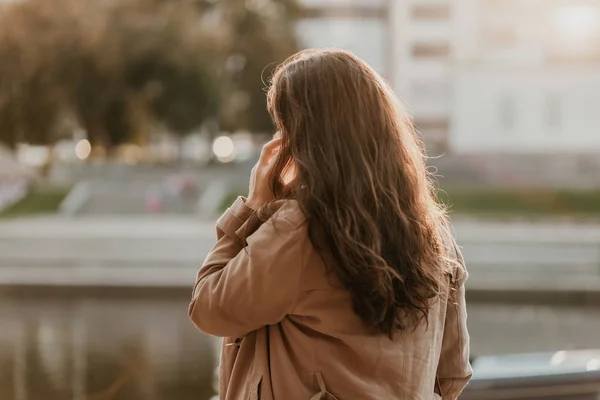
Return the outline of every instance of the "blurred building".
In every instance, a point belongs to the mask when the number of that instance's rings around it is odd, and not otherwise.
[[[391,83],[406,103],[414,116],[418,128],[430,145],[439,145],[444,147],[448,139],[451,116],[452,57],[453,1],[445,0],[302,0],[307,11],[305,17],[298,25],[298,34],[302,45],[306,47],[336,47],[348,49],[366,60]]]
[[[450,124],[452,112],[452,64],[454,47],[453,38],[454,29],[457,23],[454,9],[460,1],[444,0],[391,0],[389,4],[393,47],[393,59],[394,71],[391,80],[397,92],[406,103],[409,110],[414,117],[416,126],[429,144],[445,147],[450,133]]]
[[[452,99],[452,34],[455,23],[454,2],[450,0],[301,0],[307,10],[305,18],[298,24],[298,32],[301,44],[306,47],[336,47],[348,49],[366,60],[392,84],[414,116],[416,125],[429,144],[445,147],[449,137]]]
[[[453,2],[453,105],[449,143],[452,151],[468,153],[595,153],[600,152],[600,17],[600,0],[462,0]]]
[[[302,47],[321,48],[326,47],[343,48],[351,51],[367,61],[379,72],[390,79],[393,71],[391,52],[391,28],[389,16],[389,0],[299,0],[305,10],[304,16],[297,26],[297,33]]]
[[[600,150],[600,114],[597,110],[600,100],[600,0],[377,0],[302,0],[307,10],[305,19],[297,26],[301,44],[307,47],[344,47],[363,57],[389,80],[414,116],[417,127],[429,144],[456,153],[471,154],[494,153],[594,153]]]

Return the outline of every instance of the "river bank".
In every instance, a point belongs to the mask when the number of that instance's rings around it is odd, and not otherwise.
[[[141,291],[145,289],[169,291],[187,291],[193,284],[196,272],[215,240],[214,223],[206,219],[184,216],[94,216],[72,218],[42,217],[4,221],[0,223],[0,288],[13,291],[30,288],[53,290],[84,290]],[[600,303],[600,224],[579,224],[568,222],[483,221],[458,218],[453,221],[457,239],[463,250],[470,274],[467,289],[471,298],[483,301],[519,301]]]

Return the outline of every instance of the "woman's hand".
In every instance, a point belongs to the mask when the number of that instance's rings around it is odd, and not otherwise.
[[[271,173],[275,158],[280,147],[281,139],[277,138],[267,143],[263,146],[259,160],[252,170],[250,179],[248,200],[246,202],[247,206],[255,210],[275,199],[271,187]]]

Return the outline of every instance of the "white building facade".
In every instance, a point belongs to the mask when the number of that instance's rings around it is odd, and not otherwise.
[[[444,146],[449,135],[450,121],[452,110],[452,60],[454,49],[452,41],[452,33],[455,26],[453,8],[454,0],[390,0],[389,6],[394,54],[394,69],[392,81],[396,91],[402,99],[413,116],[416,127],[430,145],[437,144]]]
[[[297,31],[300,43],[304,47],[327,48],[341,48],[351,51],[367,61],[379,72],[389,79],[392,74],[391,56],[392,52],[388,0],[299,0],[306,13],[297,26]]]
[[[299,33],[302,44],[308,47],[344,47],[366,59],[390,81],[414,117],[416,125],[427,142],[450,152],[464,154],[503,153],[600,153],[600,0],[332,0],[326,1],[302,0],[309,10],[309,17],[299,24]]]
[[[448,142],[450,149],[459,153],[556,153],[567,154],[600,153],[600,0],[462,0],[454,2],[455,50],[452,66],[453,86],[451,127]]]
[[[299,23],[298,32],[301,44],[306,47],[335,47],[348,49],[366,60],[388,80],[406,104],[419,129],[430,143],[445,143],[448,136],[451,111],[451,46],[450,36],[453,26],[451,0],[301,0],[309,16]]]

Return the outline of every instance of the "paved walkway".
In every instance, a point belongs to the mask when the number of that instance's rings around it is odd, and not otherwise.
[[[48,285],[69,286],[78,285],[128,287],[190,287],[196,272],[215,240],[214,222],[186,216],[135,216],[93,217],[89,216],[70,219],[49,217],[0,222],[0,285]],[[498,223],[456,220],[455,229],[470,270],[469,289],[473,296],[505,296],[510,292],[517,298],[531,295],[551,297],[556,295],[592,299],[600,298],[600,225],[578,225],[566,223]]]
[[[214,165],[201,167],[181,166],[130,166],[109,164],[99,165],[85,164],[76,169],[63,165],[54,166],[51,174],[56,184],[84,184],[85,188],[81,193],[81,203],[76,208],[76,215],[102,216],[107,215],[144,215],[148,207],[159,207],[165,213],[185,215],[197,212],[198,203],[204,192],[215,182],[225,183],[231,189],[247,187],[248,178],[253,164],[243,163],[242,164]],[[178,194],[182,185],[188,188],[182,196]]]

